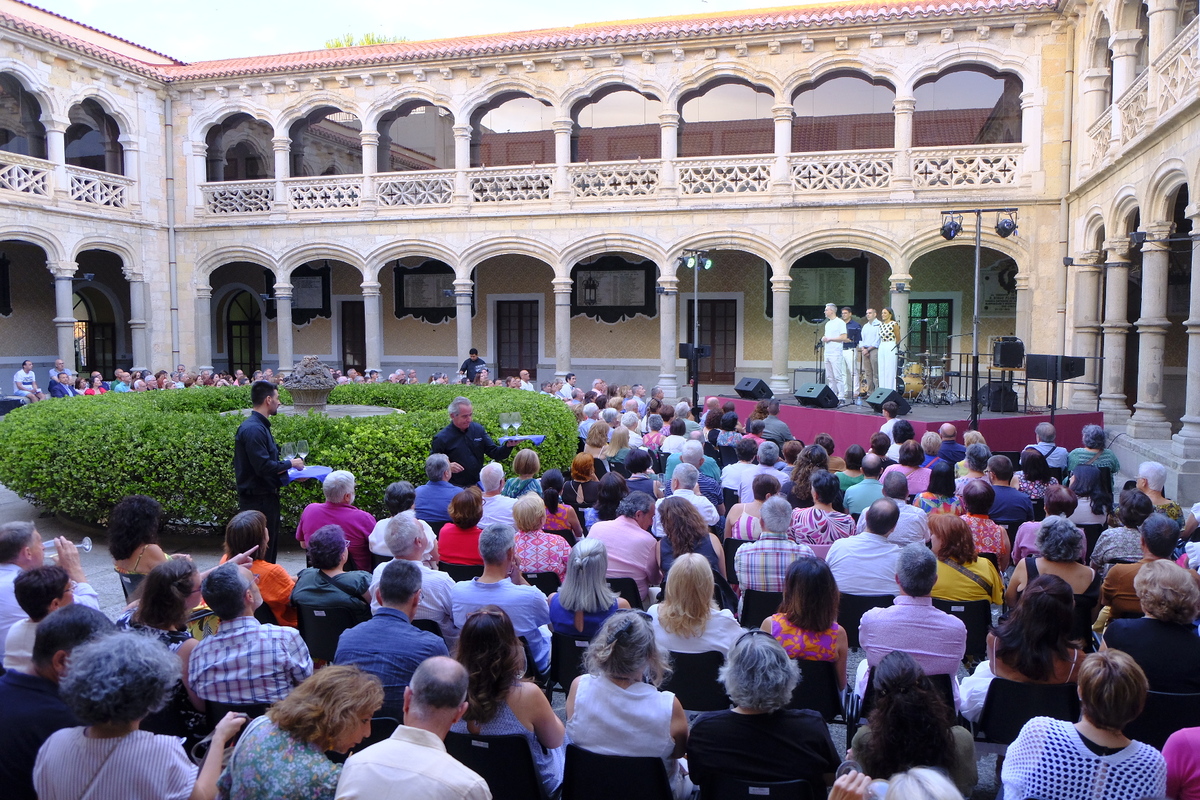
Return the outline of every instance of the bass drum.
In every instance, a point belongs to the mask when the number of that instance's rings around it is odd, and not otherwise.
[[[904,384],[903,395],[906,399],[914,399],[919,396],[925,387],[925,383],[923,379],[915,374],[905,374],[903,381]]]

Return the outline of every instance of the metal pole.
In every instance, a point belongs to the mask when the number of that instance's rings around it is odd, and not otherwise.
[[[981,276],[981,220],[982,210],[978,209],[974,211],[976,218],[974,253],[974,287],[973,320],[972,399],[971,419],[969,425],[970,430],[978,430],[979,400],[979,331],[981,304],[981,294],[980,290]]]
[[[694,279],[693,304],[692,367],[693,389],[692,408],[699,407],[699,380],[698,369],[699,363],[698,346],[699,317],[698,294],[698,275],[701,268],[701,255],[697,253],[693,269]]]

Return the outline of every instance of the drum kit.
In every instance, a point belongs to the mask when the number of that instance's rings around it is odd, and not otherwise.
[[[929,352],[916,353],[913,360],[904,362],[901,375],[903,386],[902,397],[917,403],[924,403],[942,405],[950,405],[959,401],[948,380],[949,355],[941,356]]]

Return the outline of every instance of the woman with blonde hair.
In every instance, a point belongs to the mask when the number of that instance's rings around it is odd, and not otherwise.
[[[629,431],[625,426],[621,425],[615,429],[609,442],[602,448],[601,457],[608,463],[623,463],[630,451],[629,440]]]
[[[570,552],[570,546],[564,537],[556,533],[547,533],[543,529],[546,519],[546,509],[542,498],[536,494],[529,493],[519,497],[512,509],[513,522],[517,530],[515,541],[516,553],[523,573],[553,572],[562,580],[566,573],[567,563]]]
[[[1200,638],[1196,634],[1195,622],[1200,612],[1200,586],[1195,573],[1163,558],[1143,563],[1132,582],[1145,616],[1137,619],[1113,619],[1105,630],[1102,648],[1114,648],[1128,653],[1144,671],[1151,691],[1171,693],[1200,693]]]
[[[654,622],[655,636],[660,646],[669,651],[683,653],[699,653],[711,651],[726,653],[743,631],[731,611],[724,609],[718,609],[714,601],[714,583],[713,572],[707,560],[694,552],[678,557],[667,576],[665,598],[649,609]]]
[[[606,620],[620,609],[630,609],[629,602],[612,592],[606,581],[608,562],[606,545],[598,539],[584,538],[571,548],[561,589],[549,597],[550,628],[554,632],[579,637],[592,638]]]
[[[981,432],[974,430],[967,430],[963,436],[963,441],[964,449],[976,444],[987,446],[986,440]],[[968,463],[968,459],[965,458],[956,465],[955,473],[957,478],[961,478],[967,476],[970,471]],[[990,458],[991,453],[989,448],[987,457]]]
[[[604,449],[608,444],[610,427],[602,421],[598,421],[589,428],[582,453],[590,455],[597,459],[602,458],[602,453]]]
[[[513,470],[517,476],[507,480],[501,492],[504,497],[517,498],[528,492],[533,492],[540,495],[542,491],[540,483],[537,476],[540,471],[540,459],[537,453],[531,448],[520,449],[515,455],[512,464]]]

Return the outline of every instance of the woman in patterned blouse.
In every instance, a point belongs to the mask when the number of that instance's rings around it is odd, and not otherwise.
[[[840,595],[832,573],[825,561],[815,557],[800,557],[788,567],[783,600],[779,612],[764,620],[760,628],[777,639],[791,658],[805,660],[834,662],[839,691],[845,688],[848,641],[846,632],[836,621]]]
[[[1006,529],[991,521],[988,513],[995,499],[995,492],[990,483],[980,479],[976,479],[969,482],[962,490],[962,498],[966,511],[964,518],[971,530],[976,549],[980,553],[994,553],[997,558],[999,571],[1004,571],[1009,567],[1011,555],[1011,545]]]
[[[838,539],[848,537],[854,533],[854,521],[850,515],[834,510],[833,505],[838,499],[840,492],[840,485],[836,476],[828,471],[818,471],[810,476],[811,492],[813,503],[812,507],[794,509],[792,517],[792,523],[789,533],[791,540],[804,544],[827,545]]]
[[[542,530],[546,520],[546,509],[542,498],[535,494],[527,493],[519,498],[512,508],[513,519],[517,530],[515,541],[516,553],[523,573],[555,572],[561,581],[565,576],[571,547],[563,536]]]

